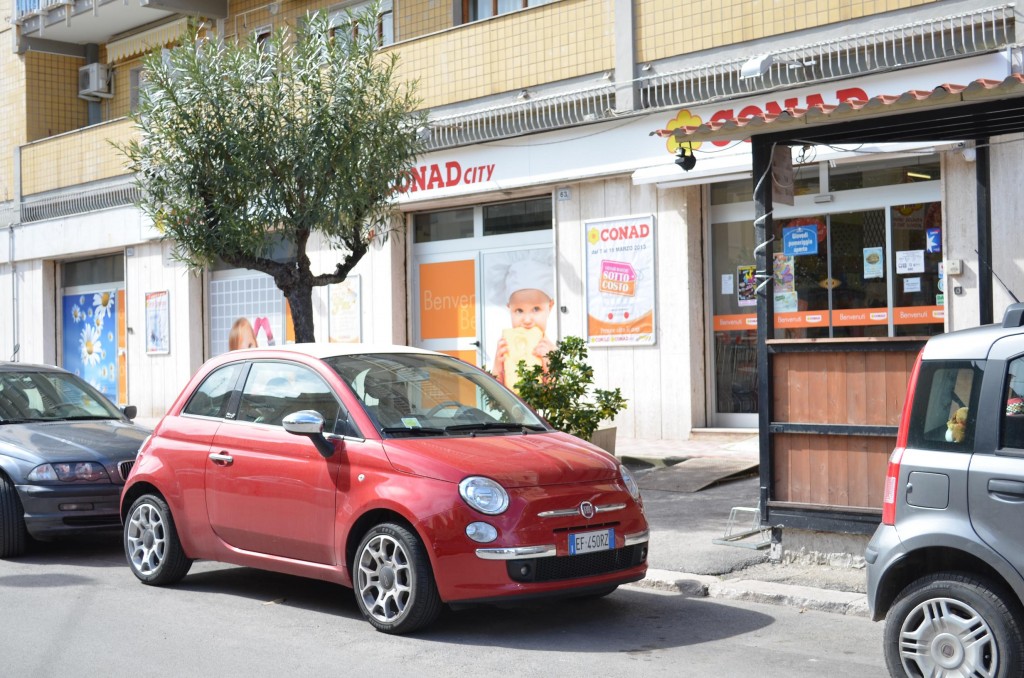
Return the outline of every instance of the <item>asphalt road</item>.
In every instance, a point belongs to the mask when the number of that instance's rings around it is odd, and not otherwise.
[[[172,588],[151,588],[138,583],[125,566],[118,535],[95,542],[77,540],[35,545],[25,558],[0,562],[0,676],[15,678],[64,676],[89,677],[235,676],[414,675],[418,677],[468,675],[543,676],[674,676],[840,677],[885,675],[880,648],[881,626],[859,618],[780,607],[692,598],[626,586],[602,600],[555,602],[518,607],[472,609],[447,613],[432,627],[413,637],[389,637],[375,631],[361,618],[349,590],[326,583],[205,562],[196,563],[186,580]]]

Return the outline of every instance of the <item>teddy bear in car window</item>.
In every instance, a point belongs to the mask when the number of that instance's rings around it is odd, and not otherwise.
[[[946,441],[951,442],[958,443],[962,442],[965,436],[967,423],[968,411],[968,407],[959,407],[947,423]]]

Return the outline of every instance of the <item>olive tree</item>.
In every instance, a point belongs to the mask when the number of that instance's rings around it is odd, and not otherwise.
[[[375,11],[351,17],[342,29],[333,31],[325,13],[312,14],[298,28],[277,30],[267,42],[222,40],[205,35],[200,27],[193,27],[177,48],[149,55],[144,61],[144,82],[133,118],[139,134],[121,147],[141,191],[140,206],[166,238],[173,239],[176,256],[196,272],[220,259],[230,265],[269,273],[290,304],[297,342],[314,340],[312,288],[343,281],[368,250],[373,239],[384,237],[399,220],[394,218],[394,191],[422,148],[414,86],[396,78],[397,55],[380,53]],[[306,247],[315,232],[339,255],[334,269],[313,275]],[[285,258],[270,255],[274,245],[291,253]]]

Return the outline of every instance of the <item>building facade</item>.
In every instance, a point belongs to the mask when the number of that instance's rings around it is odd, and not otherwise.
[[[430,120],[428,148],[398,194],[405,232],[374,247],[345,284],[315,291],[318,340],[404,343],[448,352],[507,377],[496,363],[498,342],[528,341],[516,332],[514,293],[527,288],[544,292],[538,337],[586,336],[599,387],[620,387],[630,406],[614,422],[623,438],[678,440],[704,428],[755,428],[759,405],[754,351],[756,290],[764,278],[755,265],[754,186],[749,145],[741,140],[684,142],[656,131],[931,91],[943,85],[1002,80],[1021,71],[1013,5],[948,0],[815,0],[771,3],[644,0],[467,1],[446,3],[394,0],[379,7],[384,49],[399,52],[402,77],[414,79]],[[273,2],[84,3],[14,0],[8,45],[0,58],[0,87],[5,117],[0,173],[0,235],[0,358],[60,364],[84,374],[119,402],[136,404],[142,417],[158,417],[205,358],[227,350],[231,321],[245,316],[276,341],[287,341],[287,310],[269,278],[250,271],[218,270],[191,273],[173,257],[173,248],[132,204],[135,189],[114,143],[130,139],[142,54],[175,43],[189,14],[206,19],[213,32],[230,40],[292,23],[311,10],[360,9],[359,3]],[[793,147],[773,216],[778,238],[773,273],[778,338],[856,338],[922,336],[978,323],[978,273],[990,266],[1013,292],[1024,290],[1024,267],[1013,247],[995,248],[988,263],[977,254],[973,138],[955,141]],[[993,239],[1012,243],[1020,193],[1012,187],[1024,150],[1019,135],[991,139]],[[311,257],[324,271],[333,268],[335,254],[320,243]],[[1007,290],[997,289],[997,308],[1011,300]]]

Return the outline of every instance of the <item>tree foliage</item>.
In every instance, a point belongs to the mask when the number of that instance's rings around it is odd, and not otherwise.
[[[379,52],[375,8],[356,16],[333,37],[326,13],[314,13],[295,30],[280,29],[261,45],[254,37],[241,42],[206,37],[195,27],[174,50],[149,55],[144,61],[144,81],[134,119],[140,134],[121,148],[141,190],[140,207],[175,245],[176,255],[195,271],[220,259],[233,266],[261,271],[271,275],[290,303],[298,341],[313,341],[312,287],[342,281],[368,250],[373,237],[383,237],[398,220],[393,218],[395,187],[411,168],[422,146],[413,85],[400,83],[396,77],[397,55]],[[313,233],[319,233],[340,258],[333,270],[314,275],[305,249]],[[286,259],[270,257],[275,242],[291,253]]]
[[[556,347],[548,353],[547,369],[540,365],[528,366],[521,360],[517,367],[518,380],[515,386],[517,394],[555,428],[584,439],[589,440],[602,421],[612,419],[628,405],[619,388],[611,390],[593,389],[593,369],[587,362],[586,342],[580,337],[568,336],[557,343]]]

